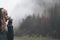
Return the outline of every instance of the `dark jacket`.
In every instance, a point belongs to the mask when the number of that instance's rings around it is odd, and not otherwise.
[[[7,39],[9,40],[13,40],[14,36],[13,27],[12,25],[7,25],[8,30],[7,35]]]
[[[13,30],[13,26],[11,25],[7,25],[7,27],[8,31],[0,32],[0,40],[13,40],[14,35]]]

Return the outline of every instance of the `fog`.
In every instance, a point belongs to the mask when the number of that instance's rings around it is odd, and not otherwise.
[[[47,10],[46,9],[51,7],[55,5],[54,4],[58,2],[59,4],[59,0],[58,1],[56,0],[20,0],[16,5],[14,8],[14,10],[12,12],[11,16],[13,19],[13,23],[14,27],[18,27],[20,23],[21,23],[23,18],[25,18],[29,15],[35,14],[37,16],[39,14],[41,18],[43,14],[46,16],[48,16],[48,12],[46,11],[46,14],[44,14],[44,10]]]

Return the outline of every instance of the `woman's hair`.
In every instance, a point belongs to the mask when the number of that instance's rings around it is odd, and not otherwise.
[[[4,8],[0,8],[0,32],[1,32],[2,23],[1,19],[2,21],[3,14],[2,16],[2,11],[1,10]]]
[[[2,14],[1,24],[2,22],[1,26],[1,30],[2,32],[5,31],[6,24],[6,20],[5,15],[7,14],[7,10],[3,8],[3,9],[1,10]]]

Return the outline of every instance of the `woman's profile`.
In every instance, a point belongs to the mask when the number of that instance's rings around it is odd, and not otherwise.
[[[13,29],[12,20],[8,15],[7,10],[3,8],[0,8],[0,40],[13,40],[13,35],[14,37],[13,33]],[[8,31],[6,31],[6,28],[5,30],[7,19],[8,21],[7,27]]]

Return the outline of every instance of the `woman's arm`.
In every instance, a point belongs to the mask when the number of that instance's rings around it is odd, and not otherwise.
[[[14,36],[13,27],[12,25],[7,25],[8,31],[8,38],[9,40],[13,40]]]
[[[8,37],[7,35],[8,39],[9,40],[13,40],[14,36],[13,28],[12,21],[10,18],[7,26],[8,30]]]

